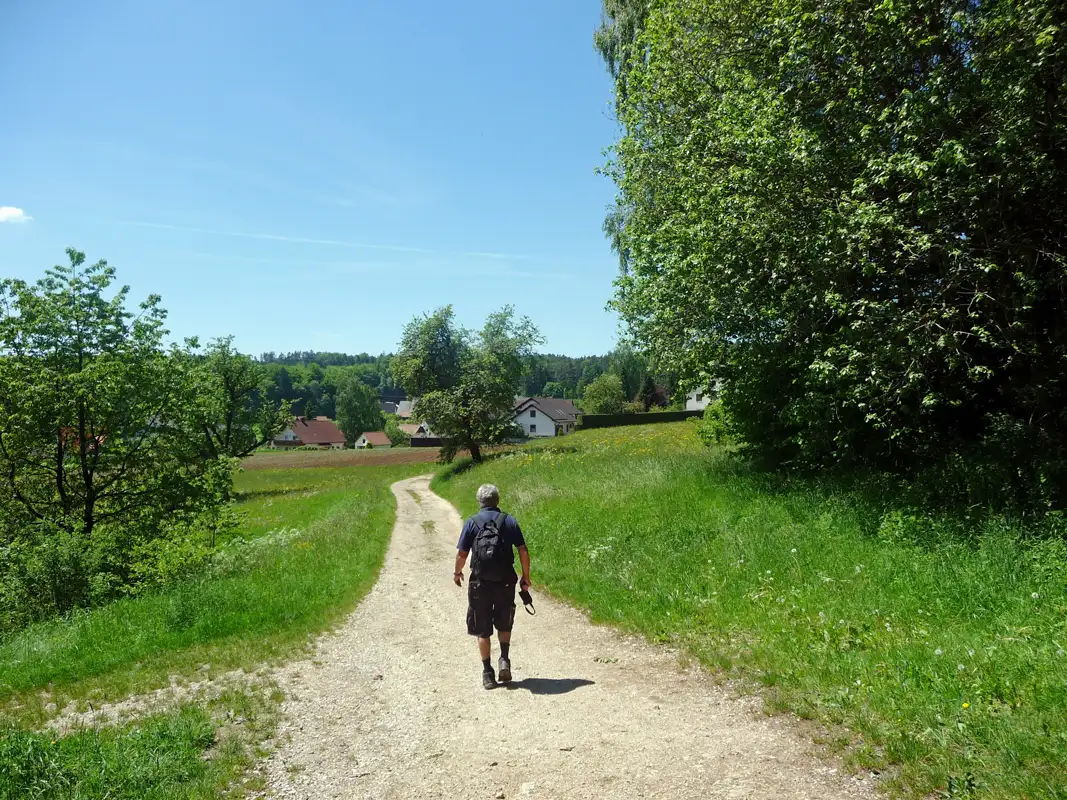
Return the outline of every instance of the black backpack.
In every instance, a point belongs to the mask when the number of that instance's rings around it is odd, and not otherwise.
[[[471,573],[473,578],[492,581],[507,582],[514,579],[513,556],[511,545],[505,542],[501,524],[507,515],[500,511],[495,519],[491,519],[478,526],[472,548]]]

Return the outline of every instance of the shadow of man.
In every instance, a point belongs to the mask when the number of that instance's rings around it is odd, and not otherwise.
[[[593,685],[595,681],[577,678],[526,678],[520,681],[512,682],[504,685],[510,690],[524,689],[536,695],[558,695],[568,693],[584,686]]]

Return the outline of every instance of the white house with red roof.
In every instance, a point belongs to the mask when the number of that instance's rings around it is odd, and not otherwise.
[[[365,449],[369,447],[377,449],[387,449],[392,446],[392,442],[384,432],[376,431],[371,432],[365,432],[356,440],[355,447],[358,449]]]

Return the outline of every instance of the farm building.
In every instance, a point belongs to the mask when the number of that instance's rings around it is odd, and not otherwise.
[[[515,405],[515,421],[522,429],[525,436],[535,438],[562,435],[572,432],[581,413],[569,400],[541,397],[517,397]]]
[[[391,441],[384,432],[375,431],[373,432],[365,432],[356,440],[355,447],[358,449],[365,449],[369,447],[379,449],[389,449],[392,445]]]
[[[304,446],[317,447],[321,449],[343,449],[345,445],[345,439],[344,435],[333,421],[326,417],[317,417],[313,419],[308,419],[304,417],[297,417],[294,421],[292,426],[274,438],[271,444],[272,448],[284,449]]]

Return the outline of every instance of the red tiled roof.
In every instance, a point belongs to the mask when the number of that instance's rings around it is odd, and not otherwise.
[[[409,436],[416,436],[419,432],[421,425],[417,424],[402,424],[398,426],[400,430]]]
[[[290,427],[304,445],[321,444],[329,444],[344,443],[345,439],[344,435],[335,423],[327,418],[307,419],[299,416]]]
[[[367,442],[374,446],[391,446],[392,442],[386,435],[384,432],[373,431],[375,432],[366,432],[361,436],[366,437]]]

